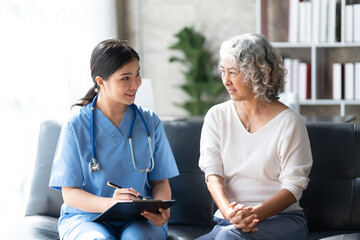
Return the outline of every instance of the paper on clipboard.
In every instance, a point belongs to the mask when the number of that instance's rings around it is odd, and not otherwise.
[[[93,222],[109,222],[122,221],[143,220],[147,219],[140,214],[144,211],[147,211],[157,213],[159,213],[159,208],[166,209],[170,207],[175,204],[176,200],[134,200],[132,201],[120,202],[120,201],[116,203],[104,212],[102,213],[93,220]]]

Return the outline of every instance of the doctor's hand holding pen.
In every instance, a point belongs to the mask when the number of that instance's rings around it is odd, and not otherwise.
[[[147,199],[140,195],[141,194],[132,188],[123,188],[120,186],[114,183],[107,181],[107,185],[116,189],[114,192],[113,196],[114,204],[116,201],[120,201],[141,200],[147,200]],[[165,210],[161,208],[159,210],[160,214],[146,211],[143,212],[142,215],[149,220],[156,226],[161,226],[166,223],[169,218],[170,218],[170,208]],[[154,181],[152,185],[159,186],[168,184],[168,181],[161,180],[159,181]],[[160,195],[158,196],[168,198],[165,196],[160,196],[161,195],[155,193],[155,195]]]
[[[126,201],[135,200],[139,200],[139,198],[137,196],[140,194],[135,189],[131,188],[116,188],[113,194],[113,200],[114,198],[115,202],[117,201]]]
[[[116,184],[109,181],[108,180],[107,185],[116,189],[114,192],[113,197],[114,200],[117,201],[122,201],[139,200],[146,200],[146,198],[142,197],[139,192],[132,188],[123,188],[120,186]]]

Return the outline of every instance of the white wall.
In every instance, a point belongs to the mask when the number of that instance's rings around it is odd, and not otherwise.
[[[167,47],[177,40],[173,35],[186,26],[194,26],[195,30],[205,35],[208,47],[213,53],[216,60],[218,49],[222,41],[234,36],[249,32],[255,32],[256,28],[255,7],[255,0],[229,0],[225,1],[213,0],[137,0],[142,3],[141,8],[142,15],[140,24],[141,30],[142,45],[141,48],[143,77],[152,79],[154,85],[156,108],[158,115],[163,116],[184,116],[188,114],[185,111],[173,105],[174,102],[182,102],[188,97],[181,89],[176,87],[185,81],[181,72],[181,65],[177,63],[170,63],[168,60],[170,56],[179,54],[179,51],[169,50]]]

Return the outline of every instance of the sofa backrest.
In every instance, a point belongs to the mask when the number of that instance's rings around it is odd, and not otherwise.
[[[310,140],[314,164],[309,176],[310,180],[308,187],[304,192],[300,202],[306,214],[310,231],[333,230],[360,230],[360,124],[330,123],[308,123],[307,127]],[[177,177],[170,179],[173,197],[177,202],[172,208],[169,224],[176,224],[208,227],[213,225],[212,218],[215,207],[205,183],[204,175],[198,167],[200,134],[203,122],[179,121],[164,121],[164,127],[174,154],[180,173]],[[44,215],[58,217],[63,200],[60,192],[49,188],[48,185],[52,162],[61,126],[57,121],[47,121],[41,124],[36,162],[30,195],[26,210],[26,215]]]
[[[180,175],[169,180],[171,186],[173,198],[177,200],[177,203],[171,208],[171,217],[169,220],[169,224],[175,224],[195,226],[212,227],[213,223],[214,203],[208,190],[205,182],[204,173],[199,169],[198,164],[200,153],[200,137],[202,126],[202,122],[182,121],[165,121],[164,126],[168,139],[175,157]]]
[[[340,123],[308,123],[307,127],[310,140],[313,158],[313,166],[309,176],[310,180],[308,187],[304,192],[300,202],[308,219],[308,224],[310,231],[333,230],[360,230],[360,125]]]

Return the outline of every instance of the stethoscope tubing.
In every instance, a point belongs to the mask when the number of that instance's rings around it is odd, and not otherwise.
[[[132,160],[134,169],[139,172],[146,173],[147,173],[153,170],[154,166],[153,149],[152,151],[150,131],[147,124],[141,113],[135,104],[134,103],[129,106],[133,108],[133,116],[130,125],[128,133],[129,142],[130,146]],[[133,148],[132,139],[132,132],[135,121],[137,114],[139,112],[139,116],[145,128],[147,135],[149,147],[151,158],[151,167],[146,169],[138,169],[136,166]],[[96,157],[96,153],[94,131],[95,133],[94,124],[94,118],[95,104],[97,100],[98,95],[96,95],[93,100],[92,102],[91,109],[90,126],[90,130],[92,150],[92,162],[93,163],[89,162],[89,169],[91,173],[94,171],[99,171],[100,169],[100,165],[97,160]]]
[[[91,108],[91,111],[90,126],[91,141],[92,147],[92,159],[96,159],[95,145],[94,134],[94,118],[95,104],[97,100],[98,95],[96,95],[93,100]]]

